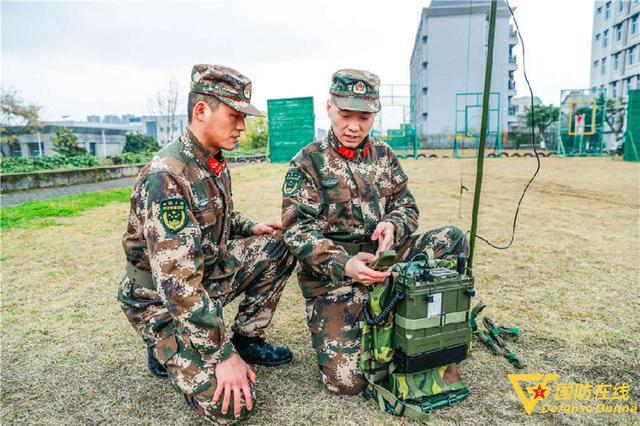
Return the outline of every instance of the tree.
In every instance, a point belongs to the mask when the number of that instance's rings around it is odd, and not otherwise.
[[[530,107],[526,109],[527,113],[526,118],[527,126],[531,127],[535,126],[537,128],[541,146],[544,147],[545,144],[544,133],[551,125],[559,120],[559,108],[552,105],[545,105],[539,104],[541,105],[534,105],[533,114]]]
[[[623,132],[625,124],[625,114],[627,107],[627,101],[623,98],[619,98],[618,100],[612,99],[607,99],[605,105],[605,121],[611,130],[615,137],[615,147],[619,146],[620,142],[624,134]]]
[[[149,107],[152,115],[156,118],[156,122],[158,133],[158,140],[164,143],[172,142],[178,130],[177,115],[178,106],[182,100],[178,84],[173,78],[169,82],[167,91],[158,91],[155,97],[150,100]]]
[[[240,147],[243,151],[266,150],[268,143],[269,132],[268,134],[267,120],[263,117],[247,117],[245,123],[246,127],[245,131],[241,134],[240,141]]]
[[[135,153],[147,151],[156,151],[160,148],[157,142],[152,136],[137,133],[126,134],[126,141],[123,149],[123,153],[127,153],[130,152]]]
[[[19,141],[16,133],[7,134],[4,126],[18,126],[28,133],[35,134],[43,128],[39,118],[39,113],[42,107],[34,104],[28,104],[20,98],[16,90],[6,90],[3,88],[0,93],[1,118],[0,119],[0,143],[10,146]],[[0,149],[0,150],[4,156],[4,150]]]
[[[86,150],[78,145],[78,139],[68,128],[60,128],[56,130],[56,136],[52,140],[53,148],[56,153],[66,157],[78,156],[87,154]]]

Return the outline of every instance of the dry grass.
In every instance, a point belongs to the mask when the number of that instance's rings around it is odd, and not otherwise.
[[[516,242],[510,251],[496,251],[479,242],[475,265],[479,298],[488,304],[487,313],[501,323],[523,327],[524,338],[512,347],[529,363],[526,372],[558,372],[565,383],[632,383],[632,402],[640,403],[638,297],[640,240],[639,165],[604,159],[564,159],[544,158],[542,171],[523,204]],[[200,422],[168,384],[152,378],[146,371],[143,347],[116,305],[115,293],[124,265],[120,239],[125,227],[128,205],[121,202],[90,210],[79,217],[58,219],[64,225],[48,228],[15,229],[2,232],[2,422],[49,424],[191,424]],[[276,369],[257,368],[259,408],[249,422],[259,424],[409,424],[407,420],[386,415],[358,397],[341,397],[328,394],[320,385],[304,317],[303,304],[295,278],[291,279],[269,333],[271,340],[291,346],[295,354],[294,364]],[[506,361],[478,347],[460,368],[472,394],[459,407],[440,410],[433,415],[434,424],[589,424],[638,422],[638,416],[610,415],[525,414],[506,377],[513,370]],[[426,160],[403,161],[422,212],[421,230],[451,223],[469,229],[472,194],[464,194],[462,219],[458,217],[458,194],[461,166],[466,187],[473,188],[474,161]],[[503,242],[508,238],[515,203],[534,165],[533,159],[486,160],[479,234]],[[236,207],[259,219],[278,216],[284,165],[253,165],[233,171]]]

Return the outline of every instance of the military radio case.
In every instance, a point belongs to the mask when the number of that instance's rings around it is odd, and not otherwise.
[[[409,262],[397,277],[395,291],[403,292],[404,296],[398,304],[395,312],[394,343],[396,350],[394,360],[400,372],[413,373],[432,368],[462,361],[467,357],[472,331],[468,322],[470,311],[471,299],[475,294],[473,277],[445,268],[429,268],[426,261]],[[398,273],[403,266],[399,264],[394,267]]]

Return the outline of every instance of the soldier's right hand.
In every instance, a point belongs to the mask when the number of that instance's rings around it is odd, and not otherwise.
[[[222,414],[226,414],[232,397],[234,402],[234,416],[239,417],[241,413],[241,399],[243,394],[247,410],[251,411],[253,402],[250,383],[256,384],[256,375],[248,364],[237,354],[233,354],[232,356],[216,365],[215,370],[217,385],[213,398],[213,404],[217,404],[221,395],[224,395],[221,410]]]
[[[360,252],[347,261],[344,268],[344,275],[349,277],[367,286],[379,283],[385,280],[391,274],[391,267],[384,271],[377,271],[372,269],[367,266],[368,263],[376,259],[376,256],[370,253]]]

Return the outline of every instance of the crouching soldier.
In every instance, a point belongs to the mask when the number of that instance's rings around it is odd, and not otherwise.
[[[413,235],[418,226],[418,208],[407,186],[407,177],[393,152],[387,144],[368,135],[380,106],[379,97],[379,78],[371,72],[349,69],[334,73],[326,107],[332,127],[325,139],[312,143],[300,151],[292,160],[283,185],[283,213],[284,240],[299,262],[298,279],[306,304],[308,324],[324,384],[331,391],[344,394],[360,393],[367,383],[358,366],[360,335],[359,321],[363,319],[363,305],[368,293],[367,287],[383,282],[390,272],[370,269],[367,265],[381,250],[394,249],[397,253],[397,261],[407,260],[418,253],[428,253],[430,258],[450,257],[468,249],[463,232],[456,227],[448,226]],[[454,364],[446,369],[443,379],[448,385],[460,379]]]
[[[188,128],[184,135],[158,152],[140,174],[132,192],[128,228],[122,239],[128,266],[118,292],[118,299],[127,318],[147,345],[150,372],[158,377],[168,377],[190,406],[207,419],[219,422],[245,417],[255,404],[253,387],[257,379],[249,364],[276,366],[291,362],[293,353],[287,348],[271,346],[262,337],[272,318],[287,279],[295,266],[295,259],[289,252],[281,236],[281,223],[272,221],[257,224],[233,208],[230,174],[222,150],[232,150],[237,146],[246,115],[261,115],[251,103],[251,81],[233,69],[217,65],[194,65],[188,104]],[[223,320],[223,306],[242,294],[242,298],[230,337]]]

